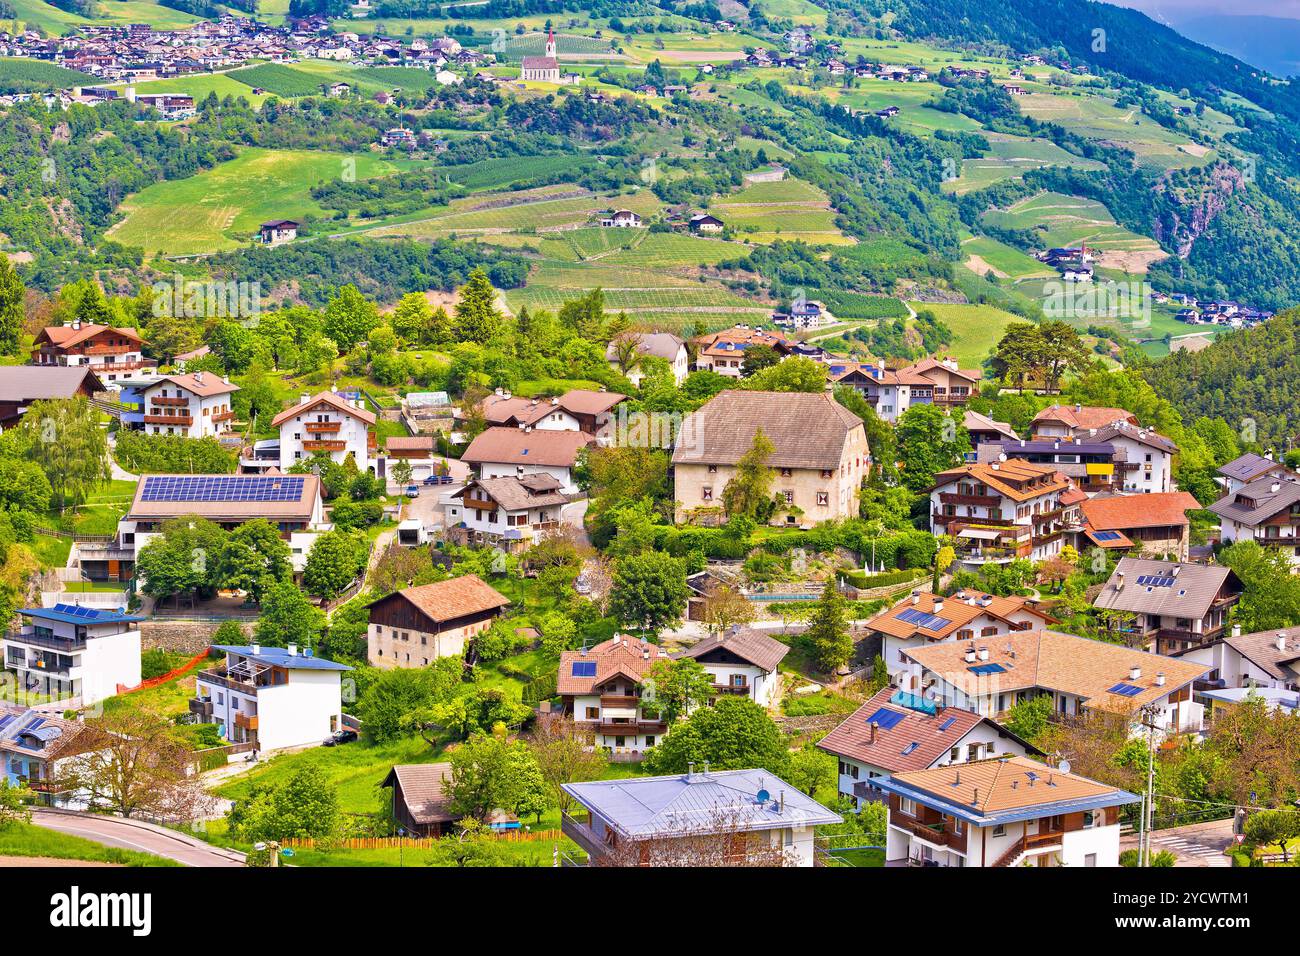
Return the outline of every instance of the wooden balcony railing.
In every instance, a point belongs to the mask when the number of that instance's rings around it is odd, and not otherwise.
[[[344,441],[309,440],[302,443],[303,450],[308,451],[344,451],[348,444]]]
[[[341,422],[333,421],[304,422],[304,430],[313,433],[329,433],[338,432],[341,428]]]
[[[713,688],[716,693],[723,694],[736,694],[741,695],[748,694],[750,690],[750,685],[746,682],[741,684],[723,683],[717,683],[713,684]]]
[[[625,722],[609,721],[601,721],[596,724],[596,729],[599,734],[607,736],[635,736],[643,734],[656,734],[663,733],[666,729],[665,721],[645,720]]]
[[[987,507],[1000,507],[1002,500],[1000,496],[988,495],[952,493],[942,492],[939,497],[942,504],[969,505]]]
[[[996,860],[992,865],[996,867],[1007,867],[1018,861],[1024,854],[1032,850],[1050,846],[1061,846],[1063,831],[1051,831],[1033,835],[1023,836]]]
[[[160,406],[186,407],[189,403],[189,399],[184,397],[171,397],[155,396],[149,399],[152,404]]]
[[[233,410],[216,413],[209,417],[213,423],[234,420],[236,416]]]
[[[258,717],[255,715],[249,715],[239,712],[234,715],[234,722],[236,726],[247,730],[256,731],[258,728]]]
[[[600,703],[602,707],[635,707],[639,705],[641,700],[640,696],[630,695],[623,695],[609,694],[600,696]]]
[[[193,417],[190,415],[168,415],[153,413],[143,415],[143,421],[148,424],[157,424],[190,427],[193,423]]]

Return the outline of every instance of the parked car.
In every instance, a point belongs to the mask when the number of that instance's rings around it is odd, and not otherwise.
[[[323,741],[322,746],[331,747],[341,744],[358,741],[358,732],[348,729],[342,729],[335,732]]]
[[[413,484],[408,486],[405,492],[406,496],[413,498],[419,496],[420,492],[419,486]]]
[[[589,581],[585,574],[580,574],[575,580],[575,591],[580,595],[589,595],[592,589]]]

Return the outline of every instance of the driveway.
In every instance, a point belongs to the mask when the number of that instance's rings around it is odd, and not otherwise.
[[[145,822],[95,814],[89,814],[43,808],[34,808],[31,822],[46,828],[91,840],[107,846],[149,853],[189,866],[210,867],[241,867],[245,866],[243,854],[211,845],[195,837]]]
[[[1176,855],[1176,867],[1231,867],[1231,859],[1222,852],[1232,841],[1232,819],[1227,819],[1154,831],[1152,835],[1152,852],[1168,851]],[[1135,833],[1124,837],[1121,841],[1121,850],[1138,849],[1138,837]]]

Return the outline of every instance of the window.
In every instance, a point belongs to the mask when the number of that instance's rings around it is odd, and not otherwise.
[[[594,706],[589,706],[585,708],[586,718],[593,720],[599,718],[599,708]]]
[[[901,813],[911,816],[915,816],[916,809],[914,801],[909,798],[903,797],[900,800],[899,808]]]
[[[953,747],[950,752],[950,762],[960,762],[961,747]]]
[[[712,464],[708,466],[707,471],[710,474],[717,474],[717,466]]]
[[[654,735],[646,735],[645,742],[646,747],[652,747],[655,745],[656,739]]]
[[[816,501],[818,506],[829,506],[829,492],[816,492]]]
[[[1006,830],[1005,825],[999,824],[994,827],[991,834],[995,837],[1002,837],[1006,835]]]
[[[702,490],[702,500],[707,501],[711,501],[713,496],[713,491],[712,487],[704,487]]]
[[[783,493],[783,497],[786,504],[792,504],[794,500],[794,494],[793,490],[784,490]]]
[[[1085,860],[1084,867],[1097,867],[1097,856],[1095,853],[1085,854]]]
[[[788,478],[792,477],[792,469],[788,468],[781,468],[780,471],[780,476],[783,478]]]

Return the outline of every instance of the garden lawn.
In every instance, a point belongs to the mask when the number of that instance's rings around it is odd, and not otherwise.
[[[109,847],[87,839],[54,831],[29,823],[19,821],[0,827],[0,856],[40,857],[97,862],[136,867],[155,866],[180,866],[180,863],[147,853]]]

